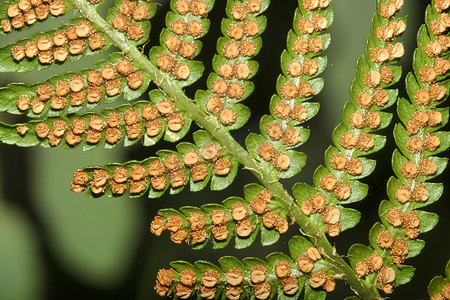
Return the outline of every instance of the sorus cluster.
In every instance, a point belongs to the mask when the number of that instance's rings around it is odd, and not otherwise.
[[[201,46],[201,42],[197,40],[205,34],[209,23],[207,16],[208,11],[213,8],[208,6],[204,0],[195,0],[191,1],[185,0],[172,0],[175,10],[175,14],[168,14],[166,21],[168,30],[161,33],[161,41],[163,48],[160,48],[156,61],[157,66],[164,72],[170,72],[175,79],[187,81],[191,74],[190,64],[187,62],[193,59],[198,53]]]
[[[218,40],[218,55],[214,57],[213,62],[215,72],[210,75],[208,81],[208,86],[209,90],[205,106],[207,113],[212,114],[221,125],[228,126],[235,124],[239,116],[239,112],[235,104],[243,100],[248,97],[251,90],[247,80],[257,72],[257,63],[249,59],[253,57],[259,52],[260,46],[260,38],[256,37],[261,34],[266,22],[265,18],[257,15],[262,13],[264,9],[263,5],[260,0],[248,0],[246,1],[236,2],[229,9],[230,19],[224,19],[222,26],[222,31],[225,37]]]
[[[233,235],[242,239],[248,238],[257,230],[261,223],[268,229],[272,229],[281,234],[286,232],[289,226],[288,221],[277,214],[271,211],[269,204],[272,198],[272,194],[263,188],[255,198],[248,202],[243,199],[237,198],[233,199],[233,201],[225,200],[223,205],[216,205],[213,207],[206,205],[201,208],[181,208],[179,213],[175,215],[172,211],[166,212],[162,211],[159,216],[156,216],[150,225],[150,231],[157,236],[161,235],[163,231],[167,230],[171,232],[171,240],[175,243],[181,244],[184,241],[196,246],[212,238],[214,248],[218,242],[221,248],[230,242]]]
[[[47,65],[56,62],[63,63],[70,55],[74,56],[84,54],[88,46],[93,51],[102,49],[106,44],[105,38],[99,33],[95,32],[92,24],[87,20],[81,20],[75,25],[70,25],[59,29],[50,35],[43,35],[38,38],[38,40],[30,40],[19,45],[13,46],[11,49],[11,55],[15,61],[20,61],[24,59],[32,60],[37,58],[41,64]]]
[[[77,107],[81,108],[85,103],[94,104],[98,103],[106,97],[115,97],[122,93],[125,81],[128,87],[135,90],[141,87],[144,81],[143,74],[136,70],[132,62],[127,59],[122,59],[116,64],[109,64],[105,65],[100,69],[95,69],[75,75],[69,78],[60,80],[50,84],[45,83],[37,85],[35,89],[35,93],[19,96],[16,101],[16,106],[19,111],[24,113],[30,111],[36,115],[43,113],[48,107],[53,111],[62,111],[68,107]]]
[[[21,0],[14,4],[9,5],[6,12],[8,18],[1,20],[1,27],[4,33],[7,33],[24,28],[26,26],[30,26],[37,22],[43,21],[51,15],[57,17],[65,14],[66,8],[64,1],[58,0]]]
[[[137,22],[145,21],[149,19],[153,14],[155,9],[154,6],[151,6],[140,1],[129,0],[125,0],[120,3],[119,8],[115,8],[116,13],[111,21],[114,28],[121,32],[125,33],[127,38],[134,41],[139,41],[143,38],[144,34],[144,30],[142,26]],[[94,2],[100,2],[95,0],[94,0]],[[150,1],[144,1],[147,2],[152,2]]]
[[[208,169],[211,165],[214,170],[214,176],[225,176],[230,173],[232,166],[231,161],[226,157],[222,155],[220,150],[215,144],[211,143],[201,148],[197,164],[185,164],[186,158],[175,152],[166,153],[165,157],[150,158],[148,162],[137,164],[126,165],[118,167],[112,166],[106,169],[84,170],[80,170],[75,172],[71,190],[75,192],[83,192],[89,185],[93,194],[104,194],[108,187],[113,195],[122,195],[128,188],[131,194],[143,194],[150,186],[153,192],[164,192],[169,186],[173,189],[180,188],[186,186],[190,178],[195,181],[209,180],[208,173]],[[135,114],[129,118],[135,120],[139,117],[130,110],[125,113]],[[140,127],[136,131],[142,132],[142,127]]]
[[[222,295],[228,299],[235,300],[239,299],[247,292],[252,294],[257,299],[265,300],[269,298],[273,291],[279,286],[284,294],[288,296],[294,296],[302,287],[303,281],[298,280],[304,276],[309,277],[308,284],[314,288],[322,288],[328,292],[333,291],[336,284],[334,279],[324,271],[320,271],[309,274],[299,274],[298,270],[293,269],[290,262],[278,259],[272,259],[267,262],[260,260],[245,259],[241,262],[234,258],[228,258],[233,260],[234,267],[229,265],[221,268],[208,264],[195,263],[195,267],[187,263],[182,262],[184,266],[179,266],[175,269],[160,269],[158,273],[155,288],[156,292],[161,296],[167,296],[173,293],[178,297],[182,299],[187,299],[196,293],[203,299],[215,299]],[[310,260],[320,259],[320,254],[317,249],[310,247],[306,253],[314,256]],[[222,263],[224,259],[219,260]]]

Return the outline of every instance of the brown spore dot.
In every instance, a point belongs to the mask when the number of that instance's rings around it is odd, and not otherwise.
[[[150,13],[149,9],[146,5],[140,4],[136,6],[132,16],[135,21],[141,21],[145,20],[149,17]]]
[[[348,160],[345,167],[349,174],[355,176],[359,175],[361,174],[363,170],[363,166],[361,160],[358,158],[352,158]]]
[[[352,149],[357,145],[358,141],[358,140],[355,134],[351,132],[348,132],[341,135],[340,140],[340,145],[346,149]]]
[[[265,142],[258,146],[257,151],[258,155],[266,161],[271,161],[275,155],[276,151],[276,148],[272,144],[268,142]]]
[[[297,278],[293,277],[286,277],[281,280],[281,286],[284,293],[289,296],[295,295],[297,292],[299,287],[299,283]]]
[[[37,46],[37,42],[33,41],[30,41],[26,43],[25,48],[25,54],[28,58],[32,58],[36,57],[39,53],[39,50]]]
[[[343,171],[347,163],[347,158],[344,154],[338,153],[340,154],[333,153],[333,155],[330,161],[330,164],[333,169],[341,171],[342,169]]]
[[[406,203],[409,201],[410,201],[412,195],[411,190],[408,186],[404,185],[403,185],[396,189],[395,194],[395,198],[401,203]]]
[[[162,128],[161,121],[157,119],[154,120],[148,121],[147,121],[145,125],[146,129],[146,133],[149,137],[153,137],[158,135],[159,134],[160,134]]]
[[[11,48],[11,54],[15,61],[21,61],[26,56],[25,54],[25,50],[23,46],[19,45],[18,45]]]
[[[272,140],[276,141],[280,140],[283,136],[284,131],[281,124],[277,123],[269,123],[266,128],[266,132]]]
[[[183,57],[187,59],[193,59],[196,53],[197,47],[194,43],[187,41],[189,42],[182,42],[178,51],[179,54]]]
[[[16,104],[17,108],[22,111],[28,110],[30,106],[31,103],[29,98],[26,96],[21,96],[17,99]]]
[[[351,185],[345,182],[342,182],[338,184],[337,185],[334,193],[337,199],[343,201],[343,200],[347,200],[351,195],[352,190]]]
[[[217,145],[213,143],[212,143],[203,147],[202,152],[202,156],[206,161],[210,161],[215,160],[219,157],[221,153]]]
[[[373,103],[373,101],[372,97],[368,92],[362,91],[358,93],[357,100],[358,106],[363,109],[370,109]]]
[[[242,4],[235,4],[231,10],[231,14],[234,19],[239,21],[241,20],[245,20],[247,17],[247,11],[246,7]]]
[[[337,179],[332,175],[331,174],[327,174],[320,179],[320,184],[321,188],[329,192],[333,191],[335,188],[337,183]]]
[[[419,169],[415,163],[411,161],[407,161],[401,165],[400,171],[404,177],[411,180],[416,178],[418,176],[419,170]]]
[[[356,113],[352,113],[349,117],[349,121],[352,128],[356,128],[359,129],[363,128],[366,124],[366,121],[363,113],[355,112]]]
[[[242,24],[233,23],[229,25],[227,29],[227,36],[235,40],[241,40],[244,36],[244,28]]]
[[[230,173],[232,166],[232,165],[231,161],[227,158],[222,157],[215,161],[214,166],[214,170],[215,174],[220,176],[224,176]]]
[[[239,82],[235,82],[230,84],[227,91],[227,95],[232,99],[241,99],[244,95],[244,86]]]
[[[204,33],[203,25],[200,21],[196,20],[193,20],[188,23],[187,30],[188,34],[194,37],[197,37]]]
[[[224,62],[219,68],[218,72],[219,76],[220,76],[226,79],[230,79],[233,75],[233,65],[227,62]]]
[[[176,132],[180,131],[183,128],[184,124],[184,119],[183,115],[176,113],[171,113],[167,118],[167,124],[170,131]]]
[[[278,102],[275,106],[273,110],[274,115],[279,118],[285,120],[291,117],[291,111],[292,113],[291,107],[288,103],[284,102]]]
[[[257,21],[253,20],[249,20],[244,23],[244,32],[246,36],[251,37],[256,36],[259,32],[259,25]]]
[[[363,151],[368,151],[372,149],[374,145],[374,139],[370,134],[366,133],[362,133],[359,137],[358,139],[358,143],[357,144],[359,149]]]
[[[50,132],[50,126],[48,124],[41,122],[35,128],[35,132],[38,137],[42,139],[43,138],[47,137],[47,136]]]
[[[168,72],[172,71],[175,66],[175,59],[171,54],[167,53],[161,55],[159,55],[156,62],[159,68],[161,68],[163,71]]]
[[[177,64],[172,71],[172,74],[175,79],[180,80],[186,80],[189,78],[190,74],[190,69],[188,65],[184,64]]]
[[[177,155],[173,154],[171,155],[165,159],[164,164],[166,168],[169,172],[171,172],[179,170],[183,167],[183,163],[182,162],[178,157]]]
[[[249,209],[244,204],[240,203],[235,203],[237,204],[234,204],[231,210],[231,214],[234,220],[239,221],[240,221],[246,218],[249,214]]]
[[[222,110],[219,115],[220,122],[224,125],[232,125],[236,122],[237,118],[237,114],[234,109],[230,108],[228,108],[223,110]]]
[[[286,171],[289,169],[291,161],[290,162],[290,158],[287,154],[283,153],[280,153],[273,158],[272,163],[275,168],[280,171]]]

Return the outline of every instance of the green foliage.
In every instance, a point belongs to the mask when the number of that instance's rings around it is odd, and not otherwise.
[[[376,299],[413,279],[415,268],[404,264],[406,259],[416,257],[425,248],[425,241],[416,237],[435,228],[439,218],[438,214],[419,209],[437,201],[443,193],[443,183],[428,182],[443,173],[448,159],[436,155],[445,152],[450,145],[449,132],[441,131],[449,119],[449,107],[439,107],[449,95],[449,1],[435,0],[426,9],[425,22],[417,33],[417,46],[412,56],[412,71],[405,76],[397,63],[406,51],[397,40],[406,29],[407,18],[397,16],[403,5],[402,0],[378,0],[363,54],[356,61],[356,75],[350,87],[350,99],[342,109],[342,122],[332,131],[331,144],[324,154],[324,163],[314,171],[312,185],[296,181],[291,192],[282,185],[282,180],[296,176],[306,164],[307,156],[296,149],[305,143],[313,132],[306,123],[319,112],[319,103],[310,101],[325,87],[325,80],[320,77],[329,61],[322,53],[332,44],[328,29],[334,21],[334,11],[328,0],[299,0],[293,18],[293,28],[287,35],[287,47],[280,56],[281,70],[268,105],[270,113],[259,120],[260,133],[249,133],[245,140],[245,149],[229,132],[242,128],[250,120],[251,110],[241,102],[251,97],[257,86],[251,81],[260,69],[256,59],[263,46],[262,34],[269,25],[263,13],[269,8],[270,0],[228,0],[222,22],[210,73],[205,80],[206,90],[197,89],[192,100],[184,91],[204,76],[207,65],[197,59],[203,47],[202,40],[212,25],[208,17],[216,5],[214,0],[171,0],[158,45],[149,40],[152,20],[159,5],[148,0],[115,0],[102,17],[98,9],[107,2],[93,0],[11,1],[0,4],[1,33],[7,35],[24,30],[49,18],[58,18],[74,10],[82,16],[67,19],[58,29],[29,34],[0,48],[0,71],[21,73],[65,66],[70,62],[111,50],[110,56],[85,69],[80,68],[30,84],[17,82],[0,88],[0,111],[17,115],[18,124],[0,123],[0,141],[25,148],[38,145],[49,148],[92,150],[101,145],[107,149],[139,143],[150,147],[162,140],[177,144],[139,161],[88,166],[75,171],[70,190],[95,198],[106,195],[112,198],[124,196],[158,198],[167,193],[177,195],[188,188],[194,193],[208,187],[213,191],[225,190],[233,183],[240,169],[250,170],[259,182],[245,185],[243,197],[231,196],[219,203],[161,209],[150,225],[150,231],[158,236],[167,230],[176,245],[185,242],[198,251],[211,242],[213,249],[225,248],[234,237],[235,249],[249,248],[260,233],[262,246],[272,245],[294,224],[304,236],[290,237],[288,244],[290,255],[274,251],[263,260],[251,257],[240,260],[230,255],[219,259],[220,267],[205,261],[190,262],[176,261],[158,273],[155,288],[160,296],[174,295],[176,299],[193,297],[211,299],[325,299],[335,288],[337,280],[344,280],[357,295],[345,299]],[[388,199],[380,202],[378,213],[380,220],[369,232],[369,246],[356,243],[349,248],[346,260],[339,254],[329,240],[358,225],[362,215],[357,206],[347,207],[372,195],[369,185],[360,181],[374,172],[377,161],[371,157],[388,143],[391,120],[396,120],[392,107],[397,99],[398,123],[391,127],[396,145],[391,161],[394,176],[389,179],[386,190]],[[110,273],[104,284],[116,281],[123,272],[115,273],[107,268],[121,253],[113,251],[99,258],[78,246],[83,243],[69,227],[56,230],[55,234],[72,246],[69,256],[80,257],[78,273],[90,272],[90,268]],[[448,278],[436,277],[429,285],[430,297],[449,294]],[[87,214],[83,226],[94,227],[117,216],[119,204],[98,219]],[[109,228],[124,235],[135,223],[130,218]],[[60,214],[48,213],[48,218],[63,218],[76,223],[70,210]],[[101,242],[100,248],[118,244],[121,234]],[[396,85],[405,77],[406,95],[401,95]],[[133,102],[103,108],[120,99]],[[198,124],[192,135],[193,142],[181,141]]]

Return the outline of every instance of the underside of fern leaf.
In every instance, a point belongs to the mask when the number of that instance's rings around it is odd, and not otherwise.
[[[157,276],[155,290],[161,296],[173,295],[177,298],[234,299],[299,299],[324,299],[335,289],[337,280],[344,280],[359,298],[380,299],[380,292],[390,294],[394,288],[411,280],[415,268],[403,265],[405,259],[418,255],[425,243],[416,237],[432,229],[437,224],[437,214],[416,210],[435,201],[442,195],[442,184],[424,182],[444,172],[447,159],[434,156],[450,146],[448,132],[439,131],[448,121],[448,108],[437,108],[448,96],[449,0],[434,0],[427,9],[425,23],[418,32],[418,46],[413,56],[413,73],[406,75],[406,89],[411,103],[392,86],[401,81],[402,69],[396,62],[406,53],[403,44],[396,41],[406,29],[406,17],[396,17],[404,4],[402,0],[377,0],[365,51],[356,62],[356,76],[350,88],[350,100],[342,109],[342,121],[332,133],[333,144],[324,152],[325,163],[314,171],[311,185],[299,181],[291,188],[283,186],[283,179],[296,176],[306,164],[306,154],[297,150],[313,134],[307,123],[319,112],[319,103],[314,101],[325,85],[322,75],[328,63],[323,53],[332,44],[328,28],[334,23],[334,11],[329,0],[299,0],[297,10],[291,12],[294,28],[287,35],[286,50],[280,55],[281,72],[273,88],[274,96],[263,100],[271,114],[260,117],[259,134],[251,133],[240,143],[233,133],[246,125],[250,118],[249,102],[256,87],[252,81],[259,73],[258,56],[267,42],[262,34],[270,24],[265,14],[270,5],[283,5],[266,0],[227,0],[223,10],[215,0],[171,0],[166,11],[159,12],[159,5],[149,0],[11,0],[0,4],[1,35],[24,34],[21,38],[0,48],[0,72],[26,73],[51,68],[57,69],[109,50],[109,56],[86,68],[78,68],[31,83],[12,83],[0,88],[0,111],[15,115],[11,124],[0,122],[0,139],[3,143],[26,147],[37,146],[90,150],[100,146],[106,149],[137,144],[152,146],[143,159],[80,168],[74,174],[70,190],[92,197],[158,197],[202,190],[220,191],[229,188],[238,174],[250,171],[259,182],[246,185],[242,195],[229,195],[225,200],[194,206],[160,209],[150,225],[150,231],[158,236],[169,230],[172,242],[179,244],[186,242],[197,251],[212,244],[213,249],[225,248],[234,238],[235,249],[248,248],[260,236],[262,246],[274,245],[289,228],[296,227],[305,237],[292,236],[288,243],[290,255],[277,252],[268,255],[265,260],[250,257],[239,260],[231,256],[222,256],[219,267],[205,261],[173,261],[170,269],[161,269]],[[391,201],[382,201],[379,210],[380,220],[369,233],[370,247],[354,243],[346,258],[340,255],[330,240],[359,224],[361,213],[353,205],[372,193],[370,186],[359,181],[373,173],[376,163],[370,156],[381,150],[389,139],[388,129],[393,116],[391,109],[398,97],[397,114],[402,124],[395,125],[393,135],[399,149],[394,151],[392,162],[394,175],[388,182],[387,193]],[[59,27],[26,35],[28,29],[59,17],[65,18]],[[165,26],[156,39],[151,38],[151,20],[157,13],[165,15]],[[215,40],[217,52],[209,64],[199,61],[208,39]],[[430,296],[439,297],[446,294],[445,279],[437,278],[430,285]],[[211,38],[208,30],[220,27],[221,37]],[[210,15],[223,16],[220,26],[211,23]],[[159,147],[161,140],[177,144]]]

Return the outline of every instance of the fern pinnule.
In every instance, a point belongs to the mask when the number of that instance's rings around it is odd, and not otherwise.
[[[241,299],[241,297],[254,297],[258,299],[272,299],[276,294],[283,299],[298,299],[303,290],[305,290],[305,299],[325,298],[327,292],[332,292],[335,288],[336,284],[335,280],[339,278],[340,274],[334,274],[328,265],[323,263],[323,254],[304,237],[294,236],[289,243],[290,256],[282,253],[273,253],[267,256],[265,260],[249,257],[245,258],[241,261],[232,256],[226,256],[219,259],[220,267],[205,261],[198,261],[193,264],[183,261],[175,261],[170,264],[173,269],[161,269],[158,273],[155,288],[156,292],[161,296],[173,294],[181,298],[187,294],[186,298],[197,292],[203,299],[212,299],[221,295],[229,299]],[[316,267],[319,271],[312,271]]]
[[[395,125],[394,136],[397,147],[392,156],[392,167],[396,177],[390,177],[387,186],[388,200],[384,200],[380,203],[379,214],[381,222],[374,225],[369,234],[370,247],[358,244],[353,245],[349,250],[349,258],[356,271],[366,282],[375,285],[385,293],[390,294],[396,286],[409,282],[414,274],[415,267],[404,265],[405,259],[417,256],[426,244],[423,240],[418,239],[419,234],[427,232],[434,228],[438,220],[436,214],[417,209],[437,201],[443,193],[443,185],[439,183],[431,183],[427,181],[441,174],[447,166],[447,159],[435,156],[449,147],[449,132],[437,131],[448,122],[448,107],[436,108],[448,98],[448,73],[450,66],[448,59],[440,57],[446,51],[449,38],[433,28],[445,15],[437,13],[438,1],[427,7],[425,21],[419,30],[417,41],[418,46],[414,52],[413,71],[406,76],[406,88],[411,99],[399,98],[397,112],[401,122]],[[382,270],[368,268],[368,261],[374,254],[382,259]]]
[[[368,37],[366,45],[366,55],[359,58],[357,64],[357,78],[353,81],[351,89],[351,102],[346,103],[342,114],[343,122],[337,126],[333,133],[333,141],[335,145],[328,148],[325,154],[325,161],[326,167],[322,166],[316,169],[313,178],[315,189],[301,182],[294,186],[294,196],[299,201],[302,212],[320,225],[322,231],[333,237],[337,236],[340,232],[353,227],[359,222],[359,213],[355,210],[342,205],[360,201],[367,195],[368,187],[356,180],[367,176],[372,172],[375,166],[375,161],[361,157],[380,150],[386,143],[386,137],[371,133],[389,125],[392,115],[381,111],[395,103],[398,91],[386,89],[398,82],[401,75],[401,68],[393,64],[404,53],[402,44],[392,42],[405,31],[405,19],[394,17],[403,5],[400,1],[391,1],[378,5],[378,13],[372,17],[372,34]],[[392,6],[392,13],[385,15],[384,8],[387,4]]]
[[[218,54],[213,57],[213,65],[214,71],[210,74],[207,80],[208,91],[201,90],[197,92],[195,98],[202,110],[213,119],[218,126],[222,126],[227,130],[234,130],[244,126],[251,114],[247,107],[239,103],[251,95],[254,89],[254,84],[250,80],[258,71],[258,63],[250,59],[259,53],[263,42],[259,36],[265,31],[267,19],[261,14],[269,7],[269,0],[242,3],[235,1],[227,1],[226,11],[228,18],[222,20],[221,29],[224,36],[219,38],[217,44]]]
[[[280,236],[288,230],[290,224],[282,207],[268,190],[257,184],[250,184],[244,187],[245,199],[237,197],[231,197],[224,200],[222,204],[205,204],[199,208],[193,207],[183,207],[179,210],[167,209],[160,210],[150,226],[151,232],[159,236],[166,230],[170,231],[172,242],[179,243],[185,241],[191,244],[193,249],[200,249],[206,246],[208,239],[212,241],[214,250],[227,246],[235,235],[235,247],[241,249],[251,245],[261,230],[261,242],[264,247],[276,243]],[[199,217],[201,220],[202,226],[195,225]],[[180,241],[177,237],[183,235],[186,239]],[[173,226],[177,221],[180,226]]]
[[[0,22],[2,31],[0,31],[2,35],[28,29],[32,26],[41,23],[51,17],[57,17],[62,16],[75,7],[64,1],[59,0],[48,3],[43,3],[39,1],[22,1],[18,2],[13,0],[9,0],[0,4]]]
[[[318,56],[328,47],[330,40],[330,34],[322,32],[333,23],[333,11],[326,3],[318,7],[306,7],[299,1],[300,5],[296,10],[293,24],[294,30],[289,32],[287,43],[287,51],[282,52],[281,63],[283,74],[278,77],[276,88],[278,94],[272,97],[270,103],[270,110],[271,116],[266,115],[262,117],[260,124],[261,135],[251,134],[247,137],[246,142],[248,150],[259,163],[260,167],[268,171],[273,179],[292,177],[302,169],[306,162],[306,157],[303,153],[292,150],[306,142],[309,136],[309,130],[299,125],[312,118],[318,112],[319,103],[308,102],[313,96],[318,94],[323,86],[323,79],[316,77],[323,72],[326,66],[326,57]]]
[[[199,53],[202,47],[202,43],[198,40],[208,32],[210,24],[207,14],[214,6],[214,1],[208,0],[206,1],[197,1],[186,5],[176,4],[171,0],[171,7],[172,11],[167,13],[166,18],[166,29],[162,30],[160,37],[161,46],[154,46],[150,51],[150,57],[153,64],[157,66],[161,70],[176,79],[177,84],[181,87],[189,85],[198,80],[204,71],[203,63],[193,60]]]
[[[60,27],[55,30],[35,33],[29,38],[22,39],[13,43],[6,45],[1,48],[1,57],[0,70],[3,72],[28,72],[36,68],[39,70],[46,68],[54,64],[61,64],[67,61],[74,61],[79,59],[85,55],[96,55],[110,48],[113,42],[98,32],[98,28],[90,22],[81,17],[70,19],[67,24]]]
[[[158,157],[150,157],[140,162],[132,161],[122,164],[113,164],[102,167],[89,167],[76,171],[72,183],[72,191],[81,192],[88,188],[88,196],[101,196],[105,193],[109,196],[120,196],[128,189],[133,197],[140,197],[148,191],[148,198],[156,198],[162,196],[168,189],[171,194],[178,194],[189,184],[191,190],[196,191],[204,189],[210,181],[212,190],[222,190],[229,186],[233,181],[237,173],[238,163],[234,157],[226,152],[224,148],[214,140],[207,131],[198,131],[193,134],[195,143],[181,143],[177,145],[177,151],[161,150],[157,152]],[[118,180],[115,174],[117,168],[126,169],[127,173],[123,179]],[[139,166],[144,170],[141,176],[133,177],[133,168]],[[96,179],[96,172],[103,172],[102,180]],[[118,184],[121,188],[119,193],[114,191]],[[86,179],[78,182],[79,175]],[[139,106],[144,102],[137,102]]]

